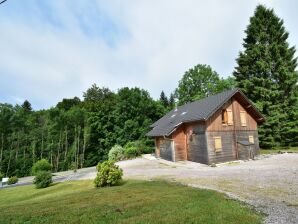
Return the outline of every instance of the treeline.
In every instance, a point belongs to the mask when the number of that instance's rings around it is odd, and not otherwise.
[[[7,104],[0,104],[0,171],[7,176],[15,175],[20,176],[29,175],[33,163],[38,160],[44,158],[48,160],[52,165],[54,171],[71,169],[94,165],[98,162],[106,159],[109,150],[113,145],[118,144],[123,145],[130,141],[137,140],[143,140],[145,144],[153,146],[152,140],[146,138],[145,135],[149,128],[149,125],[163,115],[167,109],[160,104],[159,101],[154,101],[149,95],[147,91],[136,88],[123,88],[115,93],[106,88],[100,88],[94,85],[83,94],[85,95],[83,101],[76,97],[72,99],[64,99],[51,109],[38,111],[32,111],[30,103],[26,101],[20,106],[18,105],[14,106]]]

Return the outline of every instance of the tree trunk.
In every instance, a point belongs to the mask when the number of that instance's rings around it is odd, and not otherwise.
[[[83,146],[81,160],[81,168],[83,168],[84,162],[84,156],[86,147],[87,137],[87,130],[86,125],[84,125],[84,129],[83,133],[84,131],[83,136]]]
[[[35,159],[36,157],[35,153],[36,145],[36,140],[34,139],[32,146],[32,155],[33,163],[35,163]]]
[[[0,160],[0,172],[2,169],[2,160],[3,156],[4,142],[4,135],[2,132],[1,139],[1,145]]]
[[[17,142],[16,153],[15,158],[17,164],[18,157],[19,147],[20,146],[19,141],[19,131],[17,134]]]
[[[82,127],[78,126],[78,130],[77,145],[77,151],[76,156],[77,154],[77,158],[76,161],[77,159],[76,168],[78,169],[79,160],[80,146],[80,138],[81,128]]]
[[[52,146],[51,147],[50,158],[51,165],[53,168],[53,157]],[[53,145],[53,139],[52,141],[52,145]]]
[[[59,168],[59,164],[60,152],[61,147],[62,135],[62,131],[60,130],[59,136],[59,140],[58,149],[56,161],[56,172],[57,172]]]
[[[44,130],[42,127],[42,138],[41,151],[41,156],[40,154],[42,160],[43,157],[44,145]]]
[[[12,147],[13,141],[11,141],[10,150],[9,160],[8,163],[6,172],[6,176],[7,178],[8,174],[10,167],[12,152]]]
[[[77,154],[76,156],[77,150],[77,129],[75,125],[75,129],[74,136],[75,136],[73,144],[74,144],[74,161],[75,171],[77,168],[77,164],[76,166],[77,162]]]
[[[65,163],[67,159],[68,147],[68,132],[67,127],[66,125],[65,132],[65,150],[64,161]]]

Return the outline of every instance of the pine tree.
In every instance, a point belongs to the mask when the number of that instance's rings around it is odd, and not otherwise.
[[[169,99],[169,105],[170,109],[174,108],[175,104],[175,98],[173,93],[171,93]]]
[[[163,90],[160,95],[160,99],[159,99],[163,106],[166,108],[169,106],[169,103],[168,99],[165,94]]]
[[[22,109],[23,108],[25,112],[29,112],[33,110],[32,109],[30,102],[27,100],[26,99],[22,105]]]
[[[251,99],[265,116],[266,120],[265,124],[261,126],[259,133],[262,147],[269,147],[276,146],[280,144],[289,145],[292,141],[289,132],[293,131],[289,127],[295,125],[294,117],[293,110],[296,106],[297,97],[295,95],[295,86],[298,80],[298,75],[295,71],[297,64],[297,58],[294,58],[295,51],[295,47],[290,47],[287,41],[289,35],[286,31],[282,19],[278,18],[272,9],[268,9],[262,5],[258,5],[254,14],[250,19],[250,23],[247,27],[243,45],[244,49],[239,55],[234,73],[238,87]]]

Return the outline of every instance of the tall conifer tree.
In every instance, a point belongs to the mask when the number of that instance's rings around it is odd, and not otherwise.
[[[167,97],[164,92],[163,90],[160,95],[160,99],[159,99],[162,104],[164,107],[168,107],[169,105],[169,101]]]
[[[295,133],[295,127],[298,123],[294,120],[298,113],[294,114],[297,107],[297,96],[295,93],[296,84],[298,80],[298,75],[295,70],[297,65],[297,58],[295,58],[295,47],[290,47],[287,41],[289,34],[285,29],[283,21],[274,13],[273,9],[269,9],[260,4],[256,9],[254,14],[250,19],[250,23],[247,27],[243,45],[244,49],[239,55],[234,73],[238,87],[254,102],[266,118],[266,123],[260,128],[259,135],[260,133],[261,146],[266,148],[276,146],[280,144],[287,145],[293,144],[293,130]],[[296,132],[298,133],[296,126]]]

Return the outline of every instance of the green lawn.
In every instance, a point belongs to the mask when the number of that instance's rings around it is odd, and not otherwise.
[[[56,184],[46,189],[35,189],[34,186],[26,186],[0,190],[0,223],[98,223],[205,223],[203,224],[212,223],[261,223],[262,217],[261,215],[237,201],[227,199],[224,195],[213,191],[201,190],[170,183],[158,181],[147,182],[141,181],[129,181],[120,186],[98,189],[94,189],[92,181],[75,181]]]
[[[283,153],[287,152],[290,153],[298,153],[298,147],[289,147],[285,148],[279,147],[281,148],[271,149],[261,149],[260,152],[262,154],[277,154],[282,152]]]

